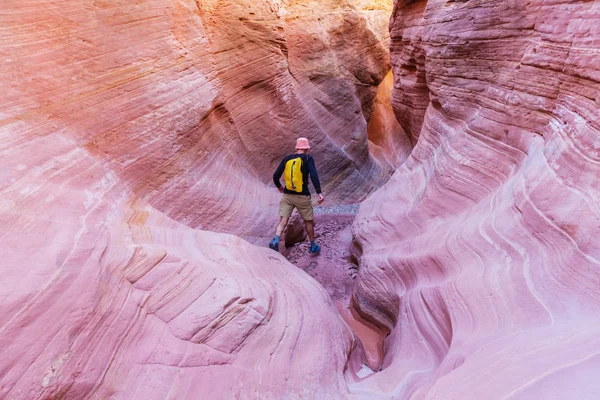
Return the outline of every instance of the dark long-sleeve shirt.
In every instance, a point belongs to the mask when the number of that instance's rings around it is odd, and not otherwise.
[[[311,155],[305,154],[291,154],[285,157],[284,157],[273,175],[273,181],[278,188],[282,187],[280,179],[284,171],[286,162],[291,159],[299,157],[303,160],[301,169],[303,182],[303,192],[288,191],[284,186],[284,193],[290,194],[307,195],[311,196],[308,187],[308,179],[309,175],[317,194],[321,194],[321,188],[315,164],[314,159]]]

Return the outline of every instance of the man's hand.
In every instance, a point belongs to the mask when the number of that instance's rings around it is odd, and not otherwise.
[[[320,193],[318,194],[318,198],[317,200],[319,204],[323,203],[325,199],[324,200],[324,196]]]
[[[280,193],[284,193],[284,188],[280,186],[279,188],[278,186],[278,189]]]

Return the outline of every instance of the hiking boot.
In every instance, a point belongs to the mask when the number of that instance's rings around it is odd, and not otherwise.
[[[269,248],[270,248],[275,251],[279,252],[279,239],[277,238],[273,238],[271,242],[269,244]]]
[[[309,252],[313,254],[317,254],[320,253],[321,247],[317,244],[313,242],[312,242],[310,246]]]

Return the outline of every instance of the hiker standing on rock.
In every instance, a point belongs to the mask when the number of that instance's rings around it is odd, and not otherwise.
[[[310,148],[308,139],[304,138],[298,138],[296,144],[296,152],[284,157],[273,175],[273,180],[279,191],[283,193],[279,209],[280,220],[276,228],[275,236],[268,246],[278,252],[280,237],[295,207],[297,209],[305,223],[305,228],[310,240],[310,247],[309,251],[312,253],[320,253],[320,246],[314,242],[314,221],[313,208],[311,200],[311,195],[308,188],[308,176],[310,176],[313,185],[318,195],[318,204],[322,203],[325,200],[322,194],[319,180],[313,156],[306,154]],[[284,174],[285,187],[281,186],[280,179]]]

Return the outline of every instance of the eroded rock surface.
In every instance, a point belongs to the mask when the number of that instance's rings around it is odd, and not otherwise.
[[[0,18],[0,157],[0,207],[2,263],[0,267],[0,399],[218,399],[345,398],[348,392],[342,376],[354,339],[326,292],[310,277],[267,248],[255,247],[237,237],[192,229],[199,228],[230,232],[258,243],[269,235],[276,220],[278,195],[270,180],[275,166],[300,135],[309,137],[329,201],[358,201],[389,177],[390,166],[368,154],[367,123],[374,108],[379,84],[390,68],[381,16],[391,7],[379,2],[209,1],[61,1],[40,3],[5,1]]]
[[[367,147],[367,123],[374,109],[378,86],[389,71],[388,36],[384,16],[390,13],[391,1],[258,1],[143,1],[134,3],[119,0],[87,2],[64,0],[50,4],[37,4],[9,1],[2,16],[1,56],[3,132],[26,138],[31,134],[41,137],[59,131],[106,166],[137,196],[170,217],[190,227],[233,233],[255,242],[265,242],[264,227],[272,218],[272,209],[278,198],[269,178],[284,153],[292,150],[298,136],[310,138],[326,192],[331,201],[356,202],[389,178],[390,166],[371,157]]]
[[[346,399],[480,399],[597,398],[600,369],[599,300],[600,272],[599,141],[598,137],[600,10],[596,1],[397,1],[393,12],[390,40],[394,90],[390,98],[384,17],[390,5],[383,1],[105,1],[85,2],[64,0],[50,3],[5,2],[0,20],[0,72],[3,77],[0,99],[0,247],[2,254],[0,296],[0,397],[10,399],[160,399],[175,398]],[[210,228],[260,242],[270,235],[279,195],[270,187],[270,173],[299,135],[310,137],[329,202],[357,202],[387,179],[390,168],[404,162],[386,185],[361,206],[354,228],[361,260],[350,309],[342,308],[344,323],[330,296],[314,280],[269,249],[256,247],[234,236],[193,229]],[[344,297],[350,285],[343,281],[339,293]],[[348,241],[348,228],[337,232]]]
[[[371,393],[364,398],[459,399],[541,399],[596,398],[600,393],[597,377],[600,372],[600,246],[597,239],[600,233],[600,126],[598,122],[600,83],[600,46],[600,3],[592,1],[429,1],[397,1],[391,24],[391,59],[396,78],[393,103],[396,114],[415,146],[409,158],[386,185],[361,205],[354,228],[363,251],[353,302],[360,313],[387,334],[380,371],[351,386],[358,393]]]
[[[349,328],[343,323],[327,293],[308,276],[268,248],[255,247],[234,236],[193,230],[172,220],[135,197],[116,176],[70,140],[59,134],[25,142],[11,151],[3,150],[3,162],[12,173],[3,181],[1,210],[3,251],[0,326],[1,361],[0,366],[0,397],[8,399],[80,399],[84,398],[105,399],[228,398],[257,396],[268,399],[314,397],[316,393],[342,399],[347,391],[338,374],[344,368],[353,340]],[[21,168],[23,162],[35,162],[36,169]]]

